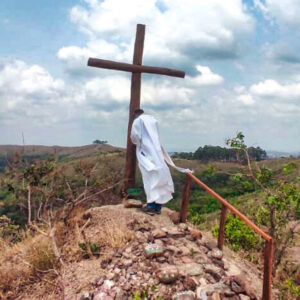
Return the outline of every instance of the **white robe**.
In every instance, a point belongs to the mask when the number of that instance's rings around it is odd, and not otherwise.
[[[167,163],[181,172],[193,172],[190,170],[177,167],[175,165],[167,153],[163,148],[160,143],[157,120],[153,116],[143,114],[134,120],[131,132],[131,140],[136,146],[136,153],[143,180],[145,193],[146,193],[148,203],[157,202],[155,203],[163,204],[172,199],[172,193],[174,193],[174,186],[170,172]]]

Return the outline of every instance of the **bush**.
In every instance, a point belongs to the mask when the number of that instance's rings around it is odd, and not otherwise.
[[[259,241],[259,239],[252,229],[245,224],[242,220],[235,216],[229,214],[226,219],[225,232],[226,242],[231,245],[233,250],[236,251],[240,250],[241,247],[245,250],[250,250],[255,249]],[[217,237],[219,230],[219,225],[212,230],[213,235]]]

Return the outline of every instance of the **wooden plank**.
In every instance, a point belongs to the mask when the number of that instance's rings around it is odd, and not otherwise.
[[[187,219],[189,202],[190,196],[191,178],[188,176],[186,176],[186,180],[185,185],[183,190],[181,207],[180,214],[180,222],[181,222],[185,223]]]
[[[136,33],[136,37],[134,49],[133,60],[133,64],[138,65],[142,65],[143,53],[144,46],[145,32],[145,27],[147,27],[143,24],[137,24]]]
[[[130,137],[131,129],[134,118],[134,111],[140,107],[141,81],[141,73],[132,73],[131,84],[131,95],[129,111],[129,118],[127,136],[127,149],[126,154],[125,177],[125,191],[129,188],[135,186],[136,170],[136,147],[132,142]],[[136,33],[136,38],[135,42],[133,60],[133,64],[138,65],[142,64],[143,50],[144,46],[145,26],[138,23]]]
[[[213,190],[210,188],[200,180],[194,175],[191,173],[187,173],[187,177],[188,176],[200,186],[224,205],[233,213],[241,219],[256,232],[266,240],[269,241],[273,238],[271,236],[267,234],[257,226],[250,220],[244,215],[241,213],[233,206]]]
[[[131,64],[112,61],[94,58],[89,58],[88,62],[88,66],[101,68],[108,69],[123,71],[139,73],[143,73],[156,74],[169,76],[183,78],[185,77],[185,72],[179,70],[166,68],[147,66],[143,65],[143,66],[136,64]]]
[[[225,233],[225,224],[226,218],[227,208],[226,206],[222,204],[221,213],[219,229],[218,242],[218,248],[221,250],[223,250],[224,241]]]
[[[272,298],[272,285],[271,287],[272,281],[272,270],[274,245],[273,244],[273,239],[269,240],[271,241],[266,241],[265,245],[264,256],[264,269],[263,288],[263,292],[262,299],[265,300],[271,300]]]

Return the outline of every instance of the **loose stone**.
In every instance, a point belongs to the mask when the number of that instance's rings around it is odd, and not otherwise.
[[[145,251],[146,257],[148,258],[155,257],[163,255],[164,249],[160,246],[156,244],[147,244],[144,249]]]
[[[181,291],[183,292],[179,292],[175,294],[172,298],[172,300],[195,300],[196,298],[196,294],[194,292],[190,291]]]
[[[127,200],[123,200],[123,204],[125,208],[140,208],[144,205],[143,204],[140,200],[130,199],[125,199]]]
[[[197,300],[208,300],[208,297],[206,292],[202,287],[198,287],[196,292]]]
[[[153,237],[157,239],[158,238],[163,238],[167,236],[166,232],[163,231],[158,229],[156,229],[153,231],[152,232]]]
[[[191,237],[195,240],[200,240],[202,238],[202,234],[201,231],[200,231],[196,229],[190,229],[189,233]]]
[[[211,251],[211,256],[214,258],[218,259],[222,259],[223,255],[223,253],[220,249],[216,248]]]
[[[172,266],[167,266],[169,267],[164,267],[160,269],[156,272],[157,278],[158,278],[160,282],[165,283],[171,283],[177,280],[179,276],[178,270],[176,267]]]

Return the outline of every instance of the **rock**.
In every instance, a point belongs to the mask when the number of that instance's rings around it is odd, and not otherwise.
[[[116,275],[112,272],[109,272],[106,276],[108,280],[110,280],[114,278],[115,276]]]
[[[186,290],[192,290],[192,291],[196,290],[196,289],[198,285],[198,283],[196,279],[190,276],[187,276],[184,281],[184,286]]]
[[[174,295],[173,294],[172,300],[196,300],[196,294],[194,292],[190,291],[181,291],[183,292],[179,292]]]
[[[143,204],[140,200],[130,199],[124,199],[123,202],[124,207],[127,208],[140,208],[144,205]]]
[[[186,256],[191,254],[191,253],[190,249],[184,246],[180,246],[182,247],[179,247],[179,251],[181,251],[179,253],[183,255],[181,256]]]
[[[211,284],[212,284],[216,283],[216,279],[210,274],[208,273],[204,273],[203,275],[206,280]]]
[[[196,293],[197,300],[207,300],[208,298],[206,291],[201,287],[198,287]]]
[[[157,239],[153,241],[155,242],[154,243],[162,247],[163,247],[164,244],[163,244],[162,240],[158,239]]]
[[[156,244],[147,244],[144,249],[145,251],[146,257],[149,258],[161,256],[163,255],[164,251],[163,247],[160,246]]]
[[[159,281],[163,283],[171,283],[177,280],[179,276],[179,274],[178,269],[174,266],[167,266],[169,267],[164,267],[158,270],[157,269],[156,275]]]
[[[80,298],[80,300],[91,300],[93,296],[94,295],[92,295],[88,292],[83,292]]]
[[[245,292],[245,289],[236,282],[235,281],[231,281],[231,289],[236,293],[240,293]]]
[[[197,254],[201,252],[201,249],[197,246],[193,244],[189,246],[189,248],[191,252],[192,256],[193,255]]]
[[[171,229],[169,230],[168,231],[168,236],[170,236],[172,238],[178,238],[183,237],[185,236],[185,232],[176,230],[177,229]]]
[[[179,266],[179,270],[183,272],[186,275],[193,276],[202,275],[203,273],[203,269],[201,265],[196,263],[191,263],[187,264],[183,264]]]
[[[126,300],[127,298],[123,290],[119,288],[116,290],[116,293],[115,300]]]
[[[174,253],[175,254],[179,254],[180,253],[180,249],[172,245],[168,245],[166,249]]]
[[[181,231],[185,231],[188,230],[188,227],[186,223],[180,223],[178,226],[178,227]]]
[[[178,224],[180,221],[180,214],[178,212],[172,211],[168,213],[168,214],[170,218],[174,224]]]
[[[214,258],[212,258],[212,262],[216,265],[223,269],[224,269],[224,265],[225,265],[223,261],[223,260],[218,259]]]
[[[250,297],[246,295],[240,294],[239,296],[240,300],[250,300]]]
[[[214,258],[218,259],[222,259],[223,255],[223,253],[220,249],[216,248],[211,251],[211,256]]]
[[[251,283],[247,280],[246,275],[242,274],[238,274],[240,275],[233,276],[232,279],[237,285],[238,286],[235,286],[236,289],[240,289],[238,288],[239,286],[241,290],[244,290],[240,293],[244,292],[252,299],[256,299],[256,293]],[[235,291],[233,288],[231,289]]]
[[[200,231],[196,229],[190,229],[189,232],[190,236],[195,240],[200,240],[202,238],[202,234],[201,231]]]
[[[165,258],[167,257],[161,256],[157,257],[156,260],[160,263],[162,263],[166,262],[167,259]]]
[[[132,247],[129,247],[125,249],[125,251],[128,255],[129,254],[132,252]]]
[[[156,230],[152,231],[152,236],[157,239],[158,238],[163,238],[167,236],[166,232],[163,231],[158,229],[154,229]]]
[[[219,293],[213,293],[211,296],[211,300],[221,300],[221,297]]]
[[[110,296],[103,292],[101,292],[96,294],[95,293],[93,300],[113,300],[113,297]]]
[[[213,264],[209,264],[204,266],[204,270],[208,273],[213,276],[216,281],[219,281],[222,277],[222,269],[221,269]]]
[[[229,288],[228,286],[227,286],[223,283],[222,282],[218,282],[213,284],[205,284],[205,281],[202,281],[202,277],[200,280],[201,285],[200,287],[205,291],[207,295],[210,295],[214,293],[218,293],[232,295],[233,293]]]
[[[131,258],[131,254],[130,254],[126,252],[125,252],[121,255],[124,257],[128,259]]]
[[[98,287],[102,286],[103,282],[104,284],[104,279],[102,278],[100,279],[95,281],[95,286]]]
[[[138,230],[135,234],[137,239],[139,243],[143,243],[147,241],[147,239],[143,233],[139,231]]]
[[[230,266],[229,262],[227,260],[223,260],[224,264],[223,268],[225,269],[223,270],[229,270]]]
[[[126,260],[122,260],[122,264],[126,267],[128,267],[132,265],[133,261],[130,259],[124,259]]]
[[[184,264],[191,263],[193,262],[193,259],[187,256],[183,256],[182,258],[181,256],[181,259]]]
[[[205,243],[205,245],[208,249],[213,250],[215,248],[217,248],[217,244],[216,241],[212,240],[206,240]]]

